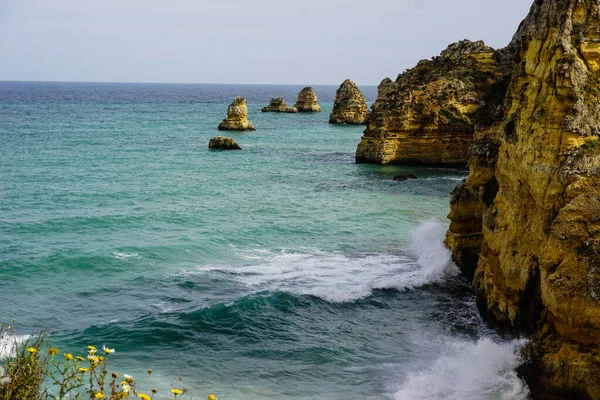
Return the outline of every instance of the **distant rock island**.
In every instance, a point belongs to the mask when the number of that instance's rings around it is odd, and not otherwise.
[[[283,98],[274,98],[270,100],[269,106],[262,108],[262,112],[276,112],[293,113],[297,113],[298,109],[294,107],[290,107],[290,106],[286,104]]]
[[[368,120],[367,127],[356,152],[356,162],[361,163],[392,164],[419,164],[437,166],[467,166],[470,146],[473,142],[475,116],[485,102],[484,98],[488,90],[500,80],[501,76],[494,50],[480,41],[476,42],[465,40],[451,45],[439,55],[431,60],[422,60],[413,68],[399,75],[395,82],[386,77],[378,87],[378,96]]]
[[[296,103],[294,107],[300,112],[322,112],[320,105],[318,103],[316,93],[312,87],[304,87],[298,95]]]
[[[245,97],[237,96],[228,108],[227,113],[227,118],[220,123],[218,127],[219,130],[238,131],[242,131],[255,130],[253,123],[247,120],[248,110]]]
[[[241,148],[234,139],[222,136],[215,136],[210,139],[209,144],[209,149],[216,150],[241,150]]]
[[[341,84],[336,93],[333,110],[329,118],[329,123],[334,124],[365,124],[369,111],[367,101],[362,93],[352,80],[347,79]]]

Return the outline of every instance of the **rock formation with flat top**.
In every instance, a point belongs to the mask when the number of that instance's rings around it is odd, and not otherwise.
[[[294,107],[300,112],[321,112],[321,108],[318,103],[316,94],[312,87],[304,87],[298,95],[296,103]]]
[[[270,100],[269,106],[262,108],[262,112],[277,112],[292,113],[296,113],[299,111],[295,107],[291,107],[285,103],[284,98],[274,98]]]
[[[438,56],[430,60],[422,60],[413,68],[399,75],[395,82],[388,78],[384,79],[378,87],[378,96],[367,122],[367,127],[356,152],[356,162],[361,163],[390,164],[420,164],[438,166],[467,166],[469,155],[468,150],[473,141],[475,118],[478,111],[485,102],[484,97],[490,87],[498,81],[500,74],[496,51],[482,43],[465,40],[451,45]]]
[[[215,136],[210,139],[209,144],[209,149],[216,150],[241,150],[241,148],[234,139],[222,136]]]
[[[497,54],[498,63],[510,65],[510,70],[488,95],[482,118],[478,121],[469,164],[470,174],[466,182],[453,192],[451,201],[450,226],[446,242],[453,252],[453,258],[462,270],[473,278],[479,309],[501,326],[533,334],[532,344],[527,351],[532,367],[527,377],[532,389],[562,395],[569,399],[600,399],[600,0],[535,0],[530,12],[508,47]]]
[[[245,97],[237,96],[228,108],[227,113],[227,118],[220,123],[218,127],[219,130],[242,131],[251,130],[255,130],[253,124],[247,119],[248,109]]]
[[[364,96],[357,86],[351,80],[347,79],[340,86],[337,90],[332,113],[330,114],[329,123],[334,124],[365,124],[369,111],[367,102]]]

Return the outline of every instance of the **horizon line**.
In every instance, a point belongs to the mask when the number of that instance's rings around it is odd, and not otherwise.
[[[252,85],[261,86],[277,86],[275,85],[284,86],[340,86],[340,84],[332,84],[314,83],[310,84],[292,83],[228,83],[206,82],[160,82],[138,81],[102,81],[72,80],[74,81],[66,80],[12,80],[0,79],[0,82],[23,83],[82,83],[105,84],[144,84],[185,85],[229,85],[248,86]],[[360,84],[355,82],[357,86],[377,86],[380,84]]]

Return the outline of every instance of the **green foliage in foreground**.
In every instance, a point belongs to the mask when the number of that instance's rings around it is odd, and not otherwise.
[[[100,351],[93,346],[88,346],[86,357],[62,352],[58,349],[49,346],[49,341],[44,333],[30,337],[20,341],[15,338],[13,325],[6,327],[0,324],[0,354],[9,354],[5,360],[0,359],[0,400],[41,400],[104,399],[109,400],[132,399],[153,400],[159,391],[150,388],[150,378],[153,370],[148,370],[148,389],[145,394],[138,390],[136,381],[131,376],[124,373],[122,377],[116,372],[109,373],[108,363],[109,358],[116,350],[103,346]],[[171,390],[168,399],[183,400],[189,395],[187,388],[180,388],[181,378]],[[207,400],[218,400],[211,393]]]

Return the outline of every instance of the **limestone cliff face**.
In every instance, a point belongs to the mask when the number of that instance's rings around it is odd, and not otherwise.
[[[470,162],[470,174],[466,182],[453,193],[447,244],[453,251],[455,261],[468,274],[473,275],[480,308],[501,324],[535,334],[529,354],[537,371],[533,383],[548,391],[565,395],[569,398],[600,399],[600,74],[600,0],[536,0],[510,45],[502,52],[506,60],[512,60],[512,69],[490,95],[489,112],[478,124]]]
[[[270,100],[269,105],[261,109],[262,112],[277,112],[292,113],[296,113],[299,111],[295,107],[291,107],[285,103],[284,98],[274,98]]]
[[[220,123],[218,127],[219,130],[244,131],[249,130],[255,130],[253,124],[247,119],[248,109],[245,97],[237,96],[228,108],[227,113],[227,118]]]
[[[448,165],[466,166],[469,158],[468,150],[473,141],[475,115],[482,104],[483,97],[491,85],[497,82],[501,75],[496,52],[482,42],[473,42],[465,40],[451,45],[437,57],[430,60],[422,60],[412,69],[400,74],[395,82],[386,77],[378,87],[378,96],[371,113],[362,140],[357,149],[356,158],[357,163]]]
[[[340,86],[337,91],[332,112],[329,119],[329,123],[334,124],[365,124],[369,111],[367,102],[364,96],[355,83],[348,79],[347,78]]]
[[[321,112],[321,108],[318,103],[316,93],[312,87],[304,87],[298,95],[296,103],[294,107],[300,112]]]

